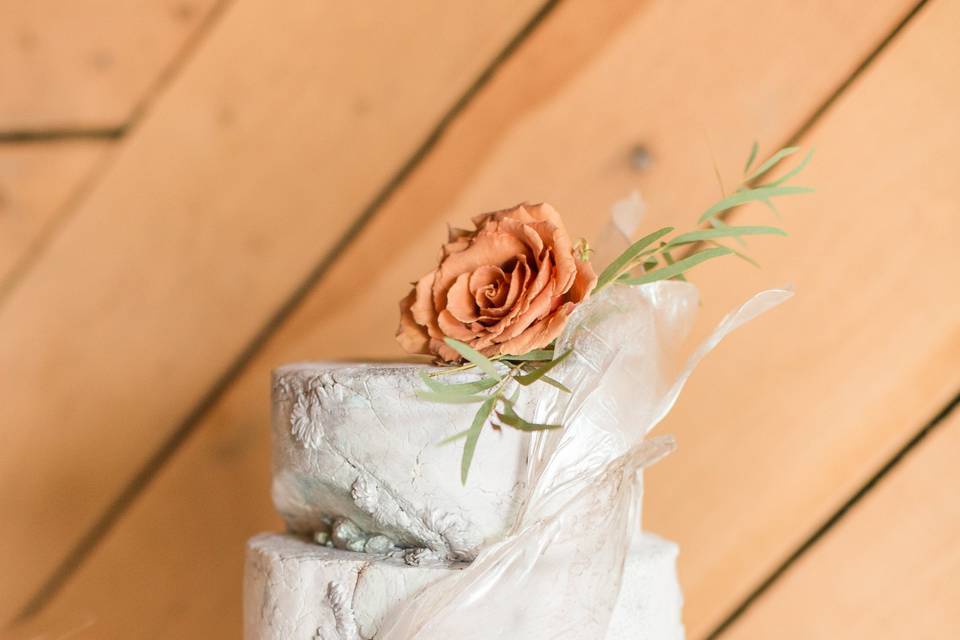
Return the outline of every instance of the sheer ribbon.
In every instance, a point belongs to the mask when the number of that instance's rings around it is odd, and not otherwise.
[[[377,640],[449,640],[605,638],[620,590],[626,556],[641,529],[642,469],[669,454],[676,447],[671,436],[646,439],[648,432],[667,415],[697,363],[730,332],[793,295],[788,289],[762,291],[728,314],[700,346],[684,358],[683,348],[699,303],[696,288],[684,282],[664,281],[638,287],[612,286],[580,305],[557,344],[557,355],[573,348],[573,354],[550,373],[572,391],[569,395],[553,388],[519,400],[520,415],[535,422],[564,424],[561,430],[540,432],[532,437],[525,489],[527,496],[509,535],[488,547],[468,567],[424,589],[383,624]]]

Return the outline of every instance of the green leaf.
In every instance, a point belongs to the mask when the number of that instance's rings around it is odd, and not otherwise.
[[[630,285],[639,285],[671,278],[676,276],[686,271],[692,267],[700,263],[713,258],[733,253],[732,250],[726,247],[716,247],[703,250],[677,261],[672,265],[666,266],[638,277],[624,280],[620,280],[625,284]]]
[[[461,482],[465,486],[477,443],[483,427],[490,416],[497,398],[496,396],[492,396],[483,402],[475,416],[466,436],[461,463]]]
[[[415,395],[421,399],[435,402],[453,404],[469,404],[483,401],[488,397],[480,395],[458,395],[454,393],[443,393],[431,391],[418,390]]]
[[[507,425],[522,431],[537,431],[558,429],[563,426],[559,424],[542,424],[529,422],[521,418],[514,413],[498,412],[497,416],[500,421]]]
[[[715,217],[709,220],[709,224],[714,228],[725,228],[729,226],[722,219]],[[734,237],[735,241],[741,246],[745,247],[746,243],[743,239],[739,237]]]
[[[812,188],[799,186],[763,186],[755,188],[738,191],[717,202],[703,213],[697,223],[703,223],[720,213],[753,201],[766,201],[773,197],[799,194],[813,192]]]
[[[421,372],[420,376],[424,383],[429,387],[432,392],[440,394],[458,395],[473,394],[481,392],[494,386],[499,382],[495,379],[483,376],[480,380],[463,383],[443,383],[435,380],[425,373]]]
[[[709,243],[719,247],[727,248],[731,251],[733,255],[747,262],[757,268],[761,268],[759,263],[746,254],[722,244],[714,240]]]
[[[498,381],[502,379],[501,373],[497,370],[493,362],[466,344],[452,338],[446,337],[444,340],[446,344],[458,352],[460,355],[483,371],[488,375]]]
[[[541,380],[546,383],[564,392],[569,393],[573,393],[570,389],[554,378],[547,375],[543,375]]]
[[[518,395],[516,391],[512,399],[505,398],[501,398],[503,406],[503,413],[509,416],[519,417],[514,408],[514,404]]]
[[[771,200],[766,199],[761,202],[770,209],[770,210],[778,220],[782,220],[783,216]]]
[[[468,436],[470,431],[469,429],[462,431],[458,432],[440,441],[437,446],[441,446],[449,444]]]
[[[663,248],[662,252],[664,259],[667,265],[672,265],[676,263],[672,255],[667,248]],[[681,281],[687,281],[685,277],[681,274],[677,274],[676,278]]]
[[[785,231],[777,227],[767,226],[735,226],[726,225],[716,228],[698,230],[678,235],[668,243],[667,247],[679,246],[718,238],[733,237],[748,235],[777,235],[784,236],[788,235]]]
[[[505,355],[496,359],[507,362],[528,361],[549,361],[553,359],[554,351],[553,349],[539,349],[537,350],[533,350],[524,354],[516,355]]]
[[[526,374],[515,376],[514,379],[520,384],[526,386],[532,384],[541,378],[553,368],[559,364],[572,353],[572,349],[567,351],[555,359],[532,371]]]
[[[743,170],[743,174],[746,175],[755,159],[758,152],[759,147],[758,142],[754,141],[751,148],[750,152]]]
[[[753,172],[746,176],[743,182],[749,183],[760,177],[769,171],[779,163],[783,159],[800,151],[800,147],[787,147],[778,151],[770,158],[763,163]]]
[[[673,227],[665,227],[646,236],[638,240],[629,247],[609,265],[604,270],[599,277],[594,290],[599,290],[617,278],[644,249],[658,240],[665,235],[673,231]]]
[[[813,156],[814,151],[812,148],[802,160],[792,169],[776,180],[764,186],[779,186],[800,173],[807,165]]]

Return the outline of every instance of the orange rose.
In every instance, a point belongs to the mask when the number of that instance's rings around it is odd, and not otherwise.
[[[461,356],[442,340],[447,336],[463,342],[489,357],[502,354],[519,355],[545,347],[559,335],[574,307],[587,298],[597,279],[590,263],[578,258],[558,213],[548,204],[520,204],[510,209],[480,215],[473,219],[475,230],[451,229],[448,242],[443,245],[438,267],[416,282],[412,291],[400,303],[401,317],[396,339],[407,352],[432,355],[449,362],[459,361]]]

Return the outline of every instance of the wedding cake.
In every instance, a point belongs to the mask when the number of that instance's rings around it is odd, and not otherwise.
[[[525,486],[531,436],[511,429],[479,441],[468,485],[460,484],[460,453],[454,445],[438,445],[455,425],[469,422],[471,410],[466,404],[430,404],[418,398],[421,365],[336,364],[288,365],[275,371],[273,388],[274,500],[291,533],[258,535],[248,544],[245,592],[245,637],[249,639],[293,639],[355,640],[375,638],[383,621],[422,588],[461,571],[483,547],[504,537],[517,517]],[[677,545],[645,533],[630,546],[623,572],[623,586],[612,612],[608,638],[682,639],[681,596],[675,573]],[[509,638],[496,625],[510,622],[491,620],[488,638]],[[589,571],[589,557],[569,559]]]
[[[276,369],[273,378],[273,500],[288,532],[255,536],[248,544],[244,593],[246,639],[427,640],[683,639],[682,596],[676,575],[677,545],[642,530],[642,470],[674,450],[672,437],[648,435],[671,409],[693,368],[726,334],[790,296],[784,289],[762,292],[728,315],[701,346],[691,350],[686,340],[699,304],[698,291],[680,275],[695,264],[734,251],[709,245],[675,258],[671,253],[714,238],[780,232],[770,227],[732,227],[716,221],[715,228],[665,238],[674,229],[664,228],[634,242],[598,275],[589,261],[594,251],[585,241],[571,243],[558,214],[547,204],[525,204],[475,217],[473,230],[451,229],[436,268],[418,280],[400,304],[399,343],[408,352],[430,356],[433,364],[298,363]],[[704,215],[725,210],[723,201]],[[745,186],[731,203],[744,200]]]

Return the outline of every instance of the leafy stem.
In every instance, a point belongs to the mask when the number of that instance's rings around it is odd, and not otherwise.
[[[465,485],[481,431],[488,424],[497,431],[506,426],[528,432],[560,428],[560,424],[541,424],[528,421],[519,416],[515,409],[515,401],[505,395],[509,383],[513,382],[520,386],[529,386],[541,381],[568,393],[570,389],[546,374],[571,354],[569,350],[554,359],[554,349],[539,350],[519,356],[505,355],[489,359],[467,345],[451,338],[446,338],[445,342],[464,357],[468,365],[420,375],[428,389],[417,391],[418,397],[431,401],[456,404],[480,403],[469,429],[452,435],[440,443],[445,444],[465,438],[461,466],[461,480]],[[466,382],[448,383],[437,381],[436,376],[465,370],[472,367],[483,373],[480,378]]]
[[[762,203],[778,214],[773,202],[775,198],[812,192],[812,188],[786,184],[805,168],[812,156],[812,150],[795,166],[778,178],[768,182],[759,181],[787,158],[800,151],[800,147],[789,147],[779,150],[756,168],[751,170],[759,147],[754,143],[744,169],[744,177],[737,189],[706,209],[698,218],[698,224],[709,224],[705,227],[667,238],[674,231],[674,227],[665,227],[643,237],[631,245],[602,271],[593,290],[593,295],[613,283],[636,285],[667,279],[684,279],[684,273],[694,266],[708,260],[725,255],[735,255],[757,266],[755,261],[742,252],[722,244],[720,239],[731,239],[742,245],[746,236],[768,235],[787,236],[782,228],[771,226],[734,226],[726,224],[720,216],[738,207],[754,202]],[[692,246],[693,250],[682,259],[675,259],[671,251]],[[631,275],[638,270],[643,272],[639,275]]]

